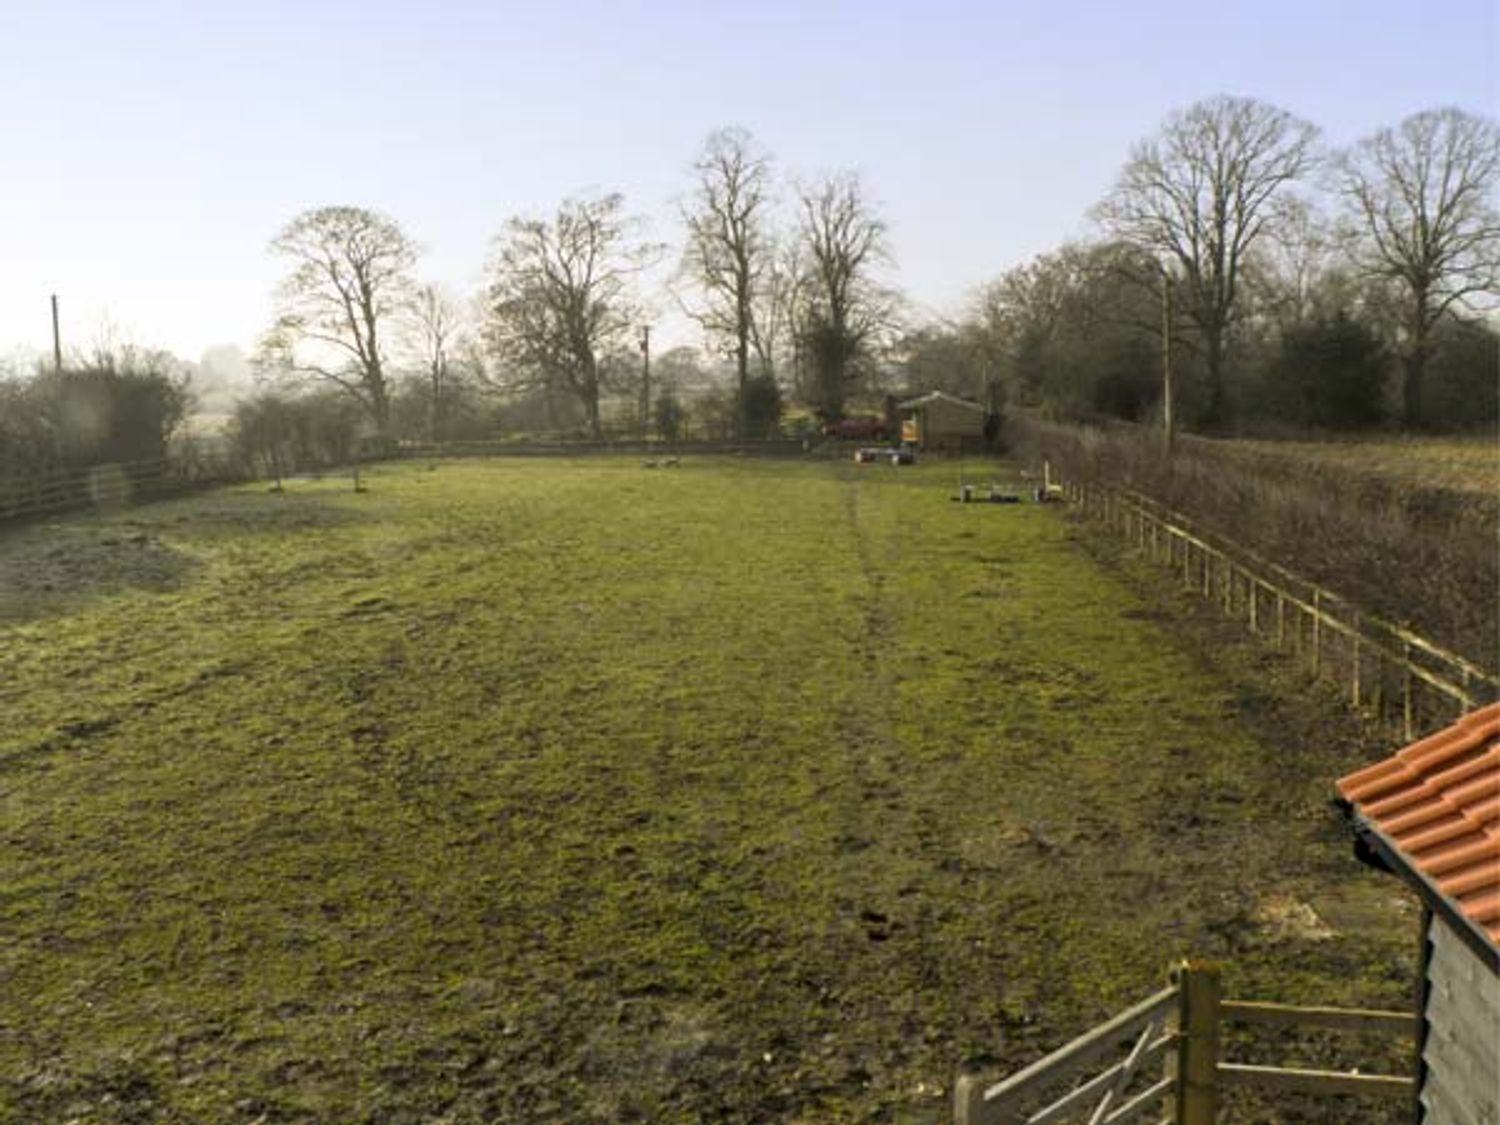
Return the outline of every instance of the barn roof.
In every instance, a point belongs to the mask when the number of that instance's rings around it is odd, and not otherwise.
[[[1352,773],[1336,782],[1339,792],[1353,807],[1359,828],[1384,858],[1402,869],[1435,908],[1454,915],[1487,940],[1492,950],[1500,950],[1500,704],[1493,704],[1467,714],[1452,725],[1401,750],[1388,759]]]
[[[980,412],[984,412],[984,407],[976,403],[939,391],[933,391],[921,396],[898,403],[898,409],[911,409],[929,405],[938,402],[944,402]]]

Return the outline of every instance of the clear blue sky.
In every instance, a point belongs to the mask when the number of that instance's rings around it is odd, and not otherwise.
[[[0,127],[6,148],[0,204],[0,350],[49,347],[48,293],[62,294],[66,335],[87,344],[106,315],[135,342],[167,347],[190,359],[218,342],[250,347],[265,323],[278,268],[265,243],[298,210],[337,201],[388,211],[426,248],[421,273],[465,291],[477,286],[490,240],[510,213],[547,211],[563,196],[593,187],[622,190],[661,240],[676,240],[675,202],[689,187],[687,168],[708,131],[727,123],[747,126],[793,176],[850,166],[860,169],[891,226],[898,284],[923,308],[955,314],[973,286],[1089,227],[1084,214],[1106,189],[1133,141],[1152,132],[1169,110],[1220,91],[1264,98],[1313,120],[1340,144],[1434,104],[1496,113],[1500,7],[1495,0],[1326,2],[997,2],[736,3],[281,2],[0,0]]]

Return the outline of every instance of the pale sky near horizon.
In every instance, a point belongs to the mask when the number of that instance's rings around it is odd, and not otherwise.
[[[120,336],[192,359],[220,343],[250,349],[269,318],[270,292],[282,271],[265,244],[300,209],[337,202],[388,212],[425,248],[419,274],[465,293],[478,288],[492,238],[512,213],[547,213],[565,196],[593,189],[622,191],[659,241],[678,242],[677,201],[691,188],[689,166],[709,131],[731,123],[749,128],[789,178],[855,167],[890,225],[895,264],[890,276],[924,313],[956,316],[973,288],[1037,253],[1091,231],[1086,211],[1105,192],[1134,142],[1154,132],[1169,111],[1218,92],[1259,97],[1314,121],[1331,144],[1344,144],[1418,110],[1446,104],[1495,115],[1500,6],[1495,0],[1328,2],[957,3],[953,0],[847,3],[388,3],[377,0],[223,3],[0,0],[0,118],[8,156],[0,207],[0,353],[50,349],[49,293],[60,293],[66,343],[88,345],[108,320]],[[663,344],[695,343],[680,319]],[[655,296],[669,325],[670,298]]]

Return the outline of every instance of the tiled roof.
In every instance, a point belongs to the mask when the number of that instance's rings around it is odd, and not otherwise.
[[[1339,779],[1337,788],[1366,822],[1393,844],[1407,864],[1500,947],[1500,704],[1492,704],[1467,715],[1449,727],[1407,747],[1390,758]]]

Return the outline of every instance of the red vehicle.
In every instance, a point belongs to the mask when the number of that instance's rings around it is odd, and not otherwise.
[[[863,441],[873,441],[884,440],[888,435],[885,420],[877,416],[851,416],[825,428],[824,435],[840,440]]]

